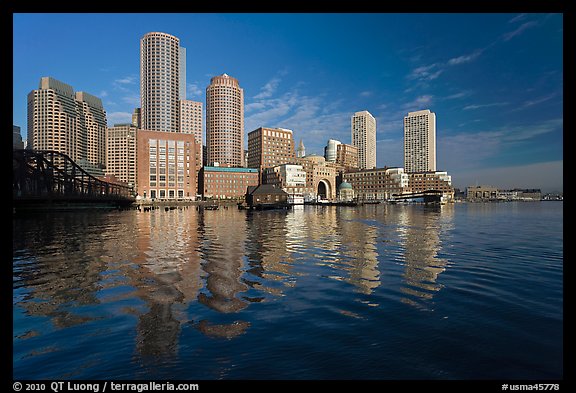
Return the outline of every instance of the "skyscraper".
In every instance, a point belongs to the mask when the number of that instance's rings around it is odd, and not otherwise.
[[[206,140],[208,156],[208,166],[218,162],[221,166],[243,167],[244,163],[244,99],[243,90],[239,85],[238,80],[225,74],[211,78],[210,84],[206,89]]]
[[[74,92],[71,86],[50,77],[42,77],[37,90],[31,91],[28,95],[28,141],[30,149],[41,150],[55,150],[65,154],[89,172],[95,175],[102,175],[106,160],[106,113],[99,98],[84,92]]]
[[[351,123],[352,145],[358,148],[358,165],[360,169],[372,169],[376,167],[376,119],[367,111],[361,111],[354,114],[351,119]]]
[[[404,118],[404,166],[406,173],[423,172],[432,172],[436,171],[436,115],[428,109],[414,112],[410,112]]]
[[[141,41],[140,81],[141,87],[141,127],[147,130],[179,132],[179,120],[180,100],[185,99],[185,49],[180,47],[180,39],[170,34],[159,32],[151,32],[144,35]]]

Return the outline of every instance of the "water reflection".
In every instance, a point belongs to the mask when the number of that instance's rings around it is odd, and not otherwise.
[[[304,275],[319,283],[338,281],[353,286],[354,292],[371,297],[379,290],[386,273],[389,281],[398,275],[393,266],[402,266],[401,282],[386,282],[400,287],[401,301],[414,306],[428,308],[432,298],[442,287],[437,278],[446,269],[447,259],[440,256],[443,239],[451,228],[453,209],[450,205],[434,208],[411,206],[366,206],[357,208],[309,207],[285,211],[246,212],[233,209],[203,211],[192,208],[143,212],[68,213],[14,218],[14,273],[15,305],[27,315],[47,317],[55,329],[64,329],[91,322],[130,315],[134,318],[133,336],[135,357],[144,359],[178,358],[184,326],[190,326],[207,337],[230,340],[246,334],[255,322],[253,306],[288,296],[299,290]],[[38,329],[15,329],[15,340],[36,339],[51,332]],[[345,286],[326,286],[344,297],[356,300]],[[363,317],[354,311],[343,302],[339,309],[345,316]],[[375,295],[369,300],[373,306],[381,303]],[[320,288],[314,296],[328,296]]]
[[[453,205],[443,206],[400,206],[397,216],[398,230],[400,241],[403,247],[402,258],[405,264],[404,277],[404,284],[401,290],[406,296],[402,298],[402,301],[417,307],[428,308],[435,293],[442,289],[442,285],[437,282],[438,276],[447,269],[448,259],[437,256],[441,250],[441,232],[450,230],[453,213]]]

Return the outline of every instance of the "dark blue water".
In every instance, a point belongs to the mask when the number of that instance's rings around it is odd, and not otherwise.
[[[18,214],[13,217],[13,375],[15,379],[507,379],[559,379],[563,377],[563,202],[525,202],[521,203],[460,204],[431,207],[419,205],[375,205],[360,207],[307,207],[292,211],[245,212],[233,209],[199,212],[192,208],[167,211],[107,211]]]

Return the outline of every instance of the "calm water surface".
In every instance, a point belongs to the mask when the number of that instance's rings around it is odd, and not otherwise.
[[[526,202],[522,203],[461,204],[432,207],[417,205],[375,205],[360,207],[309,207],[288,211],[245,212],[233,209],[199,212],[194,208],[166,211],[106,211],[18,214],[13,217],[13,375],[15,379],[508,379],[558,379],[563,377],[563,202]]]

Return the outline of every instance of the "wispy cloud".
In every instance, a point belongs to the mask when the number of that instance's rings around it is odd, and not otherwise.
[[[129,75],[129,76],[122,77],[114,80],[112,83],[113,89],[116,90],[124,92],[128,92],[129,91],[137,85],[138,79],[137,77],[133,75]]]
[[[276,91],[281,81],[282,80],[278,77],[274,77],[263,86],[258,94],[254,96],[254,99],[263,99],[272,97],[273,95]]]
[[[125,123],[130,123],[132,119],[132,114],[127,112],[109,112],[111,113],[107,113],[107,120],[108,126],[113,126],[114,124]]]
[[[359,95],[362,97],[371,97],[373,94],[373,92],[371,91],[362,91]]]
[[[99,98],[103,98],[108,96],[108,92],[106,90],[102,90],[99,94],[98,96]]]
[[[131,105],[134,107],[139,107],[141,103],[140,98],[141,97],[137,94],[131,94],[121,97],[122,101]]]
[[[420,96],[419,96],[413,100],[404,104],[403,103],[403,108],[410,111],[416,110],[423,109],[426,107],[431,105],[434,97],[431,95],[422,95]]]
[[[557,93],[553,93],[546,96],[541,97],[533,100],[528,100],[523,103],[522,108],[525,108],[537,105],[550,100],[556,97]]]
[[[509,103],[507,102],[494,102],[496,103],[480,104],[475,104],[469,105],[464,107],[463,110],[473,110],[483,108],[492,107],[496,107],[509,105]]]
[[[483,50],[479,49],[469,54],[456,57],[452,58],[448,60],[448,65],[458,65],[472,62],[476,59],[482,54]]]
[[[510,32],[506,33],[501,36],[504,41],[508,41],[517,36],[518,36],[528,29],[534,27],[538,25],[538,22],[534,21],[528,21],[530,22],[526,22],[521,25],[516,29]]]
[[[201,97],[203,93],[203,90],[198,86],[200,85],[196,82],[192,83],[187,83],[186,90],[187,97],[193,98],[197,97]]]
[[[514,17],[509,20],[508,23],[514,23],[525,19],[527,15],[526,13],[521,13]]]
[[[128,76],[114,80],[114,83],[119,84],[134,84],[136,81],[136,77],[134,76]]]
[[[407,77],[408,79],[413,80],[428,81],[433,80],[437,78],[441,75],[444,70],[439,67],[441,67],[437,62],[432,64],[418,67],[412,70],[412,71]]]
[[[465,91],[461,92],[460,92],[444,97],[444,99],[450,100],[462,98],[469,96],[472,93]]]

